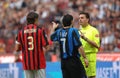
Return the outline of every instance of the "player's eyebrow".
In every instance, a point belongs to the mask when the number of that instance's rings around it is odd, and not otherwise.
[[[82,16],[78,17],[83,19],[85,17]]]

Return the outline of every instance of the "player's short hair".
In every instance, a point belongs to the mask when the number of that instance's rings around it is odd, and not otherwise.
[[[89,13],[85,12],[80,12],[80,15],[83,14],[87,17],[86,18],[90,19],[90,17]]]
[[[67,26],[70,26],[71,25],[73,20],[73,16],[69,14],[65,14],[67,15],[64,15],[62,19],[62,24],[65,26],[63,27]]]
[[[27,16],[27,24],[34,24],[36,19],[38,19],[39,15],[37,13],[33,12],[29,12]]]
[[[90,17],[89,13],[85,12],[80,12],[80,16],[81,14],[85,15],[85,17],[89,20],[88,23],[90,23]]]

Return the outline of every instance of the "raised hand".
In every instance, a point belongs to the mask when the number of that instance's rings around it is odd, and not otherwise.
[[[85,37],[83,33],[80,31],[80,34],[81,38],[85,40],[86,42],[87,38],[88,37]]]
[[[57,28],[59,24],[58,23],[52,22],[53,24],[53,29]]]

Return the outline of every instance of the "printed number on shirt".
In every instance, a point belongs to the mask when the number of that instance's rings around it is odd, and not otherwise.
[[[33,50],[34,48],[33,37],[32,36],[28,36],[27,40],[28,38],[28,45],[31,47],[28,47],[28,50]]]
[[[65,45],[66,42],[66,39],[64,38],[59,39],[63,42],[63,53],[67,52],[66,51],[65,47],[66,43]]]

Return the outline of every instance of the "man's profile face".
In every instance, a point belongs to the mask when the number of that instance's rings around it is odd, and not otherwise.
[[[89,19],[85,17],[87,16],[83,14],[80,14],[79,17],[79,24],[83,26],[84,25],[88,23]]]

